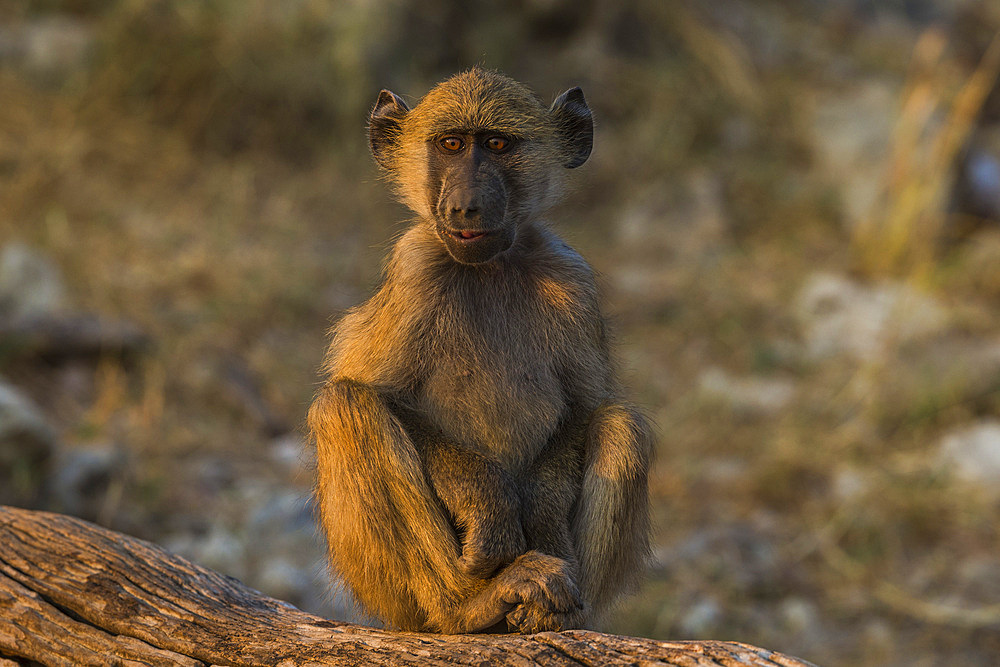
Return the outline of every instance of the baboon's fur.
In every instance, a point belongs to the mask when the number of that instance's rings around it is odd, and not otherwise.
[[[385,269],[383,285],[369,301],[350,310],[335,327],[325,367],[328,379],[308,413],[318,455],[317,501],[334,568],[366,611],[401,629],[451,632],[564,629],[589,624],[641,575],[648,550],[647,476],[652,444],[646,419],[620,398],[592,270],[576,252],[548,230],[540,216],[555,201],[563,167],[580,165],[590,152],[591,115],[578,88],[569,91],[547,110],[526,87],[498,73],[474,69],[448,79],[430,91],[412,111],[384,90],[370,120],[373,152],[419,220],[396,242]],[[511,245],[485,260],[459,261],[444,241],[444,228],[510,231]],[[443,133],[466,138],[471,168],[433,148]],[[494,134],[508,138],[514,147],[499,155],[485,155],[480,139]],[[455,191],[474,199],[464,208],[443,201]],[[483,190],[504,196],[496,212]]]

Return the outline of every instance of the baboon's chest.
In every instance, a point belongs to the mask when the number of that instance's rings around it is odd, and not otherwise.
[[[532,319],[518,312],[500,313],[483,321],[465,321],[460,334],[453,322],[435,333],[431,346],[434,362],[423,386],[421,400],[426,411],[445,432],[459,443],[489,454],[512,468],[531,463],[552,436],[566,407],[565,395],[557,374],[556,361],[546,345],[545,332],[531,329]]]

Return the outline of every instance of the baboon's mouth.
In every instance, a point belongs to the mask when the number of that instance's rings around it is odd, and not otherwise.
[[[462,242],[472,242],[480,239],[488,235],[489,232],[472,230],[449,230],[449,233],[455,238]]]

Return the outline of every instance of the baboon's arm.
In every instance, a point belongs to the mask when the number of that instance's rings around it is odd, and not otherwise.
[[[644,570],[649,551],[648,474],[653,451],[652,427],[639,411],[627,404],[607,401],[594,411],[587,427],[584,442],[584,474],[579,503],[572,528],[580,566],[579,584],[584,598],[592,609],[603,610],[623,590],[635,585]]]
[[[583,443],[588,414],[578,409],[569,409],[566,417],[540,455],[524,473],[519,481],[523,493],[522,510],[524,528],[529,547],[561,558],[571,563],[575,578],[578,559],[569,521],[578,502],[583,478]]]
[[[521,522],[521,504],[513,480],[497,463],[478,453],[447,442],[442,438],[430,437],[420,445],[420,451],[430,482],[459,534],[462,555],[459,560],[459,566],[463,572],[481,578],[488,577],[526,551],[526,544]]]

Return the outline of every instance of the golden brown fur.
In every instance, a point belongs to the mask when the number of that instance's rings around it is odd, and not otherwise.
[[[451,632],[515,629],[523,632],[584,626],[594,621],[641,573],[648,548],[647,475],[652,444],[646,419],[620,398],[591,269],[580,256],[546,228],[540,217],[555,199],[563,166],[577,166],[589,155],[591,120],[581,92],[574,88],[547,110],[525,87],[497,73],[474,69],[439,84],[411,111],[385,90],[372,114],[372,149],[419,220],[397,241],[386,266],[383,285],[369,301],[349,311],[335,327],[325,367],[327,378],[308,415],[318,454],[317,500],[333,567],[366,610],[400,629]],[[464,147],[454,155],[436,144],[444,136],[457,136]],[[492,137],[502,137],[513,147],[491,152],[481,147]]]

